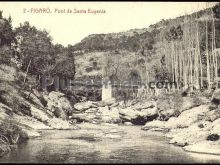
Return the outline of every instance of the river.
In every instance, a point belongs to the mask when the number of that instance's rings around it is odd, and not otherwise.
[[[142,130],[137,126],[126,126],[102,125],[82,124],[80,130],[42,130],[41,132],[42,136],[37,138],[31,139],[26,143],[19,145],[13,149],[11,153],[1,158],[0,159],[0,163],[220,163],[220,156],[190,153],[186,152],[180,147],[168,144],[168,139],[162,136],[154,135]]]

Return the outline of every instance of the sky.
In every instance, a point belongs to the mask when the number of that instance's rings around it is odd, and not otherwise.
[[[28,21],[33,25],[39,29],[48,31],[53,39],[53,43],[58,43],[66,46],[69,44],[73,45],[79,42],[88,35],[93,34],[108,33],[126,31],[132,29],[146,28],[150,25],[164,19],[174,18],[185,14],[189,14],[202,9],[206,8],[206,2],[69,2],[62,2],[0,2],[0,8],[3,12],[4,17],[11,15],[13,27],[17,27],[21,23]],[[93,13],[98,9],[100,13],[95,14]]]

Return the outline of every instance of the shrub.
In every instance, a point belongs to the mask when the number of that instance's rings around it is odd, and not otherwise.
[[[181,96],[181,94],[177,93],[174,93],[170,94],[164,94],[158,97],[157,104],[158,102],[158,108],[162,110],[173,109],[175,109],[177,111],[179,110],[182,104],[183,100]]]
[[[12,109],[14,113],[20,114],[24,114],[30,116],[31,116],[30,106],[27,104],[22,103],[21,99],[20,101],[19,98],[14,97],[13,99],[12,97],[12,99],[14,103],[12,105]]]
[[[10,145],[13,144],[19,144],[25,142],[28,138],[27,134],[24,132],[23,132],[21,128],[15,124],[12,120],[6,119],[0,124],[0,131],[1,141],[3,141],[8,144]]]
[[[84,70],[86,70],[86,72],[91,72],[93,69],[93,67],[88,67]]]
[[[0,48],[0,64],[10,64],[10,61],[12,56],[12,52],[9,47],[5,46],[4,46]]]
[[[171,94],[164,94],[159,96],[157,100],[157,106],[160,113],[160,120],[164,120],[165,121],[169,119],[171,117],[178,117],[180,115],[180,111],[183,101],[183,97],[182,99],[181,94],[177,93],[173,93]]]

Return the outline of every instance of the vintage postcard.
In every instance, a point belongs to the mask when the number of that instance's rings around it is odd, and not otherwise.
[[[0,1],[0,163],[63,163],[67,164],[102,163],[179,163],[220,163],[220,2],[119,2],[95,1],[79,2],[63,1],[53,2],[18,2]]]

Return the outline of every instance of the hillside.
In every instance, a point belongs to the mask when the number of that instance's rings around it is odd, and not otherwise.
[[[174,35],[180,35],[174,30],[179,28],[182,35],[186,37],[187,33],[187,28],[191,27],[190,23],[191,21],[193,26],[194,22],[198,22],[199,26],[199,33],[201,33],[200,39],[201,45],[200,43],[201,51],[205,50],[202,48],[204,41],[204,33],[205,21],[207,17],[211,22],[211,11],[214,11],[214,16],[217,21],[215,23],[216,35],[220,34],[219,33],[219,28],[218,28],[220,24],[218,20],[219,14],[219,4],[215,5],[217,6],[203,10],[197,12],[190,15],[186,15],[178,17],[174,19],[162,20],[159,22],[148,27],[141,29],[134,29],[123,32],[118,33],[98,34],[92,34],[85,38],[79,43],[78,43],[71,47],[75,55],[76,61],[76,78],[89,77],[102,77],[104,73],[103,71],[106,65],[107,59],[112,58],[116,58],[120,63],[120,65],[127,69],[128,73],[134,70],[139,74],[143,81],[146,81],[146,76],[144,73],[149,67],[149,77],[151,81],[155,80],[162,76],[157,74],[164,71],[162,70],[169,70],[169,66],[165,66],[168,68],[164,68],[161,63],[161,60],[164,55],[167,60],[172,43],[166,38],[170,37],[171,33],[174,32]],[[218,37],[216,37],[216,47],[220,47],[220,43]],[[167,72],[163,74],[168,75],[172,73],[166,71]],[[110,77],[112,73],[108,73]],[[136,64],[139,64],[137,69]],[[164,62],[169,63],[168,60]]]
[[[163,36],[165,32],[169,30],[172,26],[175,26],[183,24],[184,22],[185,17],[192,17],[193,20],[198,19],[202,19],[208,15],[206,14],[210,14],[210,10],[213,10],[215,14],[214,15],[215,18],[219,18],[219,4],[218,4],[214,6],[215,7],[205,9],[194,13],[190,15],[185,15],[172,19],[162,20],[145,28],[141,29],[133,29],[123,32],[116,33],[98,34],[92,34],[87,37],[86,37],[80,42],[74,45],[73,46],[73,50],[76,51],[76,54],[80,52],[81,50],[81,53],[89,51],[98,51],[119,50],[127,50],[136,52],[141,46],[141,42],[144,40],[147,40],[152,43],[158,42],[160,40],[159,36]]]

